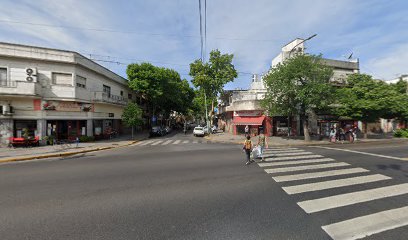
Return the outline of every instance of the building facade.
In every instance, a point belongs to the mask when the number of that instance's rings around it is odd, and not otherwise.
[[[271,136],[288,136],[303,135],[301,126],[302,124],[299,116],[269,116],[261,106],[260,102],[264,97],[267,91],[264,85],[262,76],[254,75],[252,79],[250,90],[234,90],[230,91],[231,97],[220,102],[219,107],[222,118],[221,124],[226,125],[226,130],[234,134],[243,133],[245,125],[252,126],[253,133],[258,133],[259,129],[263,129],[265,133]],[[341,120],[337,117],[321,113],[312,113],[309,117],[309,126],[312,134],[323,135],[328,135],[330,128],[335,125],[342,125],[350,127],[355,126],[356,122],[352,120]],[[323,63],[333,69],[333,75],[330,80],[331,84],[340,86],[344,84],[348,75],[355,73],[359,73],[359,63],[357,59],[352,59],[348,61],[344,61],[328,59],[322,59]],[[305,50],[304,44],[304,40],[298,38],[282,47],[281,52],[271,61],[271,67],[274,68],[287,59],[298,54],[304,54]]]
[[[88,136],[103,137],[115,133],[120,133],[123,129],[121,118],[124,108],[128,101],[134,101],[137,97],[134,91],[129,90],[127,80],[76,52],[14,44],[0,42],[0,142],[4,145],[8,144],[11,137],[21,137],[24,131],[28,131],[30,136],[36,136],[42,139],[46,136],[52,136],[58,139],[75,139],[81,136]]]

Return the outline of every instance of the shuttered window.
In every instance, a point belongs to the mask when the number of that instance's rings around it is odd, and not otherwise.
[[[72,85],[72,74],[66,73],[52,73],[52,83],[58,85]]]
[[[81,76],[77,75],[76,80],[76,86],[82,88],[86,88],[86,78]]]
[[[0,68],[0,82],[6,82],[7,80],[7,68]]]

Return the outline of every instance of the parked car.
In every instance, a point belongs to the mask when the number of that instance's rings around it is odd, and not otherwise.
[[[150,138],[151,137],[156,136],[163,136],[164,134],[163,129],[159,126],[156,126],[152,127],[149,133]]]
[[[171,133],[172,129],[172,128],[168,126],[164,128],[165,133],[167,134]]]
[[[210,131],[207,126],[204,126],[203,128],[204,134],[208,135],[210,132]]]
[[[204,136],[205,134],[203,127],[195,127],[193,131],[193,135],[196,136]]]

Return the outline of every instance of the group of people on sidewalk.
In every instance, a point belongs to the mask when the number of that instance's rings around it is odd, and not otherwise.
[[[331,127],[329,135],[329,141],[332,142],[340,141],[340,142],[344,143],[344,141],[349,140],[347,141],[353,142],[357,140],[357,127],[354,126],[346,131],[342,128],[341,127],[339,128]]]
[[[253,156],[252,160],[251,158],[251,153],[253,153],[253,151],[259,151],[258,153],[261,158],[260,162],[265,162],[264,149],[269,147],[268,146],[268,145],[266,137],[264,134],[262,130],[261,130],[259,135],[258,136],[258,142],[256,146],[256,149],[255,147],[252,143],[251,138],[249,134],[245,133],[246,138],[244,142],[243,149],[246,155],[246,163],[244,164],[248,165],[253,162],[255,162],[254,158],[255,158],[254,153]]]

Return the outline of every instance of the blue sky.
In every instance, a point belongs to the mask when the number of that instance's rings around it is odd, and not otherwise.
[[[207,0],[207,35],[206,52],[218,48],[222,53],[234,53],[234,64],[240,76],[232,83],[226,85],[225,89],[242,88],[247,89],[251,80],[251,73],[262,73],[268,70],[272,60],[279,53],[282,46],[297,37],[306,38],[316,33],[318,35],[306,43],[307,53],[320,54],[327,58],[342,59],[351,53],[360,60],[361,72],[370,74],[379,79],[388,80],[408,72],[408,1],[400,0],[362,0],[358,1],[348,0],[337,1],[319,0]],[[75,51],[97,60],[101,64],[126,78],[126,64],[145,61],[161,66],[175,69],[185,78],[189,79],[189,64],[200,57],[200,40],[198,0],[112,0],[1,0],[0,41],[63,49]]]

